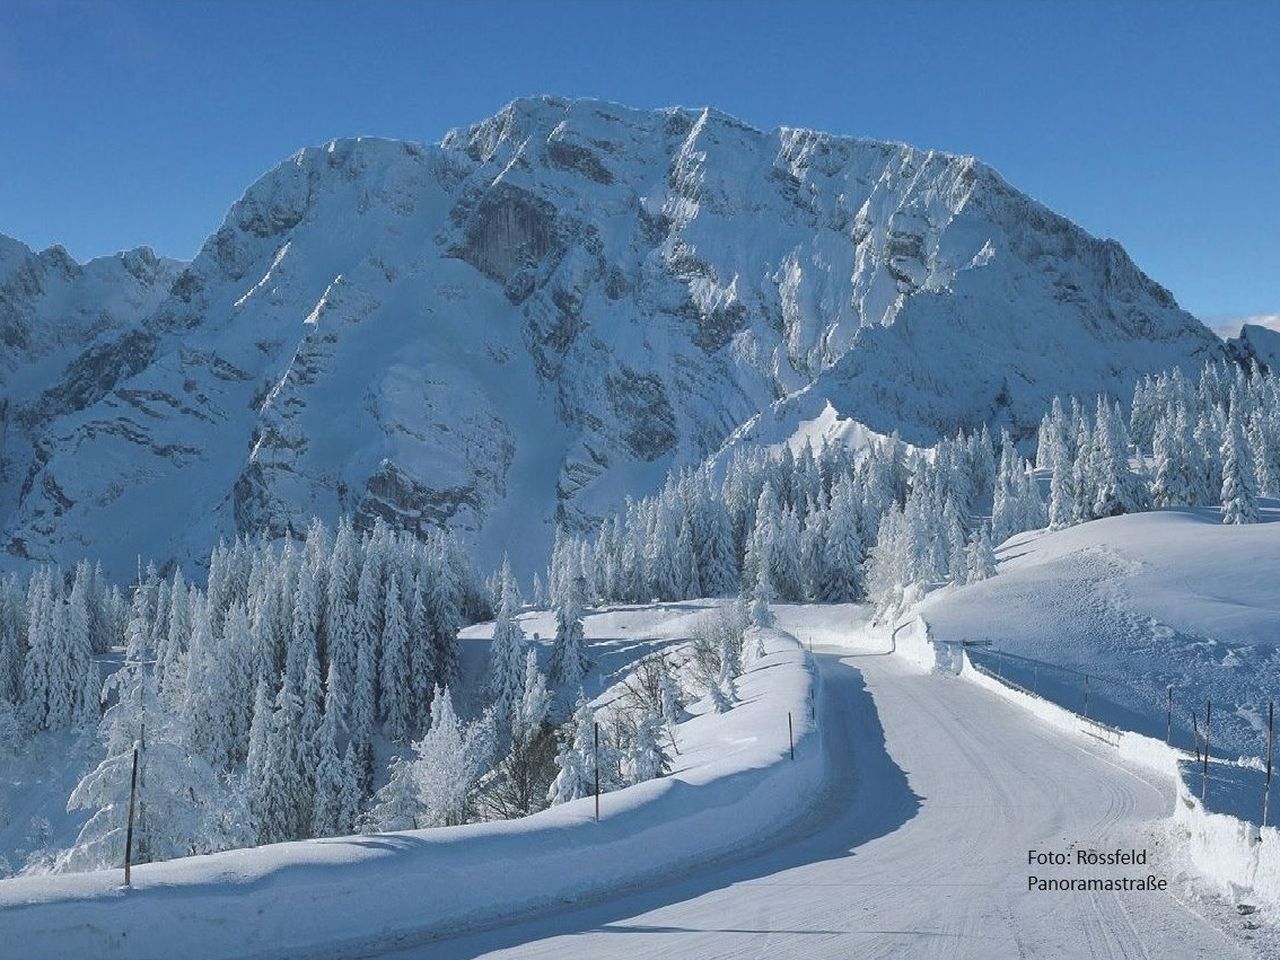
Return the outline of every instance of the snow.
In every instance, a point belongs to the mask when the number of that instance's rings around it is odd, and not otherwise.
[[[1220,524],[1217,510],[1168,510],[1099,520],[1055,532],[1036,532],[1014,536],[999,549],[999,575],[981,583],[933,592],[916,609],[936,640],[990,640],[995,648],[1090,674],[1090,716],[1164,740],[1167,687],[1174,686],[1174,742],[1189,749],[1192,745],[1190,713],[1195,710],[1202,724],[1206,697],[1213,700],[1212,749],[1221,756],[1260,756],[1264,749],[1266,704],[1280,687],[1280,579],[1280,523],[1234,526]],[[1076,711],[1083,704],[1080,676],[1040,671],[1040,689]],[[1016,678],[1028,688],[1033,684],[1030,668],[1022,667]],[[1274,501],[1263,513],[1268,520],[1278,517]],[[978,662],[995,662],[974,650]]]
[[[103,275],[72,298],[87,323],[104,303],[112,320],[94,333],[109,355],[67,370],[72,348],[58,343],[43,364],[21,356],[0,396],[13,404],[5,420],[0,539],[11,563],[100,557],[113,578],[127,579],[139,555],[183,564],[192,575],[217,539],[239,532],[298,533],[314,514],[332,524],[341,513],[385,517],[404,527],[450,525],[491,569],[508,547],[522,582],[545,557],[557,519],[574,528],[659,485],[670,467],[702,462],[742,429],[767,444],[821,437],[856,443],[896,430],[916,444],[986,421],[1029,429],[1051,395],[1128,391],[1137,375],[1223,355],[1226,348],[1111,243],[1096,239],[1024,196],[975,159],[789,128],[761,132],[714,110],[635,110],[598,101],[531,97],[432,146],[362,137],[305,149],[252,184],[190,265],[154,265],[140,285],[127,270],[77,265],[46,251],[41,270]],[[0,320],[58,316],[58,304],[17,286],[10,301],[0,290]],[[46,387],[64,391],[66,404],[36,402]]]
[[[1158,821],[1169,813],[1175,798],[1174,780],[1118,760],[1109,747],[1044,726],[998,695],[947,675],[925,672],[887,653],[884,636],[858,626],[866,616],[854,610],[779,606],[777,619],[800,637],[812,631],[821,679],[819,725],[832,768],[830,787],[798,828],[728,864],[709,864],[658,886],[417,947],[377,954],[400,960],[460,960],[464,958],[722,958],[895,956],[955,958],[1177,956],[1247,957],[1274,947],[1277,940],[1264,929],[1253,942],[1243,940],[1232,906],[1191,896]],[[1165,893],[1073,895],[1027,893],[1027,850],[1070,847],[1147,847],[1156,871],[1172,880]],[[1115,876],[1134,871],[1081,869],[1086,876]],[[837,637],[840,647],[824,646],[817,637]]]
[[[120,871],[23,878],[0,883],[0,939],[24,939],[28,958],[107,955],[127,942],[133,957],[283,955],[416,941],[467,925],[484,924],[663,877],[751,846],[784,829],[806,809],[824,781],[824,758],[809,713],[815,693],[809,658],[794,638],[777,630],[764,634],[767,654],[738,679],[740,702],[726,714],[700,713],[680,726],[673,774],[602,796],[600,823],[593,822],[593,798],[566,803],[528,818],[440,829],[281,844],[135,867],[133,890],[120,890]],[[660,642],[683,630],[708,604],[679,604],[657,609],[608,612],[609,629]],[[789,760],[788,712],[793,721],[797,758]]]
[[[942,590],[926,598],[902,624],[880,626],[879,639],[913,667],[940,674],[954,674],[1025,711],[1028,716],[1080,742],[1110,746],[1118,759],[1159,775],[1177,797],[1162,814],[1175,859],[1195,873],[1195,887],[1280,914],[1280,831],[1261,823],[1266,702],[1278,685],[1275,626],[1280,620],[1280,591],[1271,572],[1280,556],[1280,525],[1227,526],[1211,510],[1172,510],[1100,520],[1059,531],[1018,535],[1004,545],[998,576],[978,584]],[[1207,798],[1200,799],[1202,764],[1193,755],[1188,710],[1200,712],[1206,696],[1214,699]],[[1166,745],[1165,692],[1171,684],[1176,694],[1172,746]],[[1080,675],[1053,671],[1051,663],[1088,673],[1092,683],[1087,708],[1081,696]],[[984,641],[1036,662],[1010,659],[961,641]]]

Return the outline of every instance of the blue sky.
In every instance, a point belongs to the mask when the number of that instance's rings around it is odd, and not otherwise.
[[[1272,3],[804,3],[436,3],[87,3],[4,0],[0,9],[0,230],[39,248],[59,241],[79,259],[145,243],[171,256],[191,257],[250,181],[301,146],[357,133],[434,141],[447,129],[490,115],[515,96],[537,93],[602,97],[638,106],[713,105],[760,127],[804,126],[978,155],[1018,186],[1100,235],[1115,237],[1190,310],[1208,319],[1280,313],[1280,4]]]

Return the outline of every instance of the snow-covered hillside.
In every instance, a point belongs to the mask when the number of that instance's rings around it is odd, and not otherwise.
[[[1261,756],[1265,741],[1266,705],[1280,687],[1280,586],[1274,572],[1280,568],[1280,522],[1235,526],[1221,524],[1216,511],[1168,510],[1098,520],[1055,532],[1017,534],[1001,547],[998,576],[980,583],[935,592],[917,608],[936,640],[990,640],[995,648],[1091,674],[1092,716],[1113,716],[1123,726],[1164,739],[1167,687],[1174,686],[1176,743],[1191,749],[1191,712],[1196,710],[1202,723],[1206,697],[1213,700],[1211,741],[1217,756]],[[1067,680],[1041,668],[1038,678],[1041,687],[1056,683],[1073,711],[1081,708],[1079,677]],[[1031,670],[1024,666],[1018,679],[1030,686]],[[1278,519],[1273,501],[1263,519]]]
[[[118,869],[66,876],[25,877],[0,883],[0,936],[30,938],[28,957],[102,956],[127,940],[138,958],[165,958],[187,953],[204,957],[369,955],[373,949],[411,943],[608,893],[738,853],[788,830],[818,794],[828,770],[813,720],[814,664],[790,635],[769,629],[759,635],[763,651],[738,679],[740,701],[719,714],[706,701],[690,703],[690,715],[670,732],[677,750],[669,775],[603,794],[597,823],[593,797],[580,797],[525,818],[431,829],[276,844],[135,867],[132,890],[122,902]],[[586,619],[598,668],[618,680],[640,656],[689,638],[691,629],[717,606],[717,601],[606,609]],[[526,627],[546,626],[546,617],[534,613],[524,618]],[[492,630],[491,625],[467,632],[471,641]],[[600,703],[608,711],[608,689]]]
[[[115,576],[132,570],[138,553],[193,565],[220,533],[301,530],[312,515],[381,517],[406,528],[448,524],[479,544],[483,561],[516,544],[524,575],[544,556],[554,520],[573,525],[654,486],[673,463],[701,461],[754,416],[758,435],[783,437],[829,413],[919,442],[987,421],[1027,431],[1051,395],[1128,391],[1137,375],[1221,356],[1223,344],[1136,268],[1117,243],[1097,239],[1025,196],[976,159],[787,128],[765,133],[712,110],[634,110],[608,103],[541,98],[515,101],[492,119],[447,134],[438,146],[358,138],[303,150],[255,182],[185,270],[137,253],[119,257],[121,278],[76,301],[111,334],[77,359],[45,369],[35,390],[7,391],[6,477],[0,507],[4,548],[11,556],[41,560],[101,556]],[[0,301],[0,330],[19,329],[31,300],[19,291]],[[67,275],[104,273],[45,252]]]

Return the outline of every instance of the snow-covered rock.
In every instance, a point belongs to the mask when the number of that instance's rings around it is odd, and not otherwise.
[[[6,476],[0,508],[0,542],[11,556],[44,560],[99,555],[117,575],[132,569],[137,553],[192,564],[220,534],[298,531],[312,515],[382,517],[400,526],[451,525],[493,562],[507,545],[523,574],[544,557],[555,521],[582,525],[630,493],[651,490],[669,467],[712,455],[754,417],[754,435],[776,443],[815,423],[849,421],[917,443],[990,420],[1026,432],[1053,394],[1128,390],[1138,374],[1224,355],[1224,345],[1133,264],[1116,242],[1097,239],[1021,193],[976,159],[789,128],[764,133],[713,110],[633,110],[606,102],[549,98],[518,100],[487,121],[447,134],[438,146],[357,138],[303,150],[252,185],[191,264],[175,276],[152,258],[149,283],[106,288],[100,302],[138,304],[126,318],[102,309],[107,329],[85,355],[45,368],[37,392],[0,386]],[[21,310],[1,300],[0,331],[22,325]]]

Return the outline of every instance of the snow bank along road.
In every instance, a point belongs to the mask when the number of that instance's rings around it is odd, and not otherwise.
[[[392,954],[403,960],[457,960],[475,957],[870,958],[881,957],[1228,958],[1260,955],[1261,948],[1216,928],[1168,892],[1039,893],[1026,891],[1028,873],[1067,877],[1078,870],[1027,867],[1028,850],[1147,848],[1159,867],[1158,833],[1150,825],[1170,812],[1174,786],[1151,774],[1118,764],[1105,748],[1067,738],[987,691],[952,677],[922,674],[893,657],[820,650],[823,734],[833,770],[829,794],[808,820],[769,848],[650,890]],[[1080,868],[1084,876],[1145,875],[1151,868]]]

